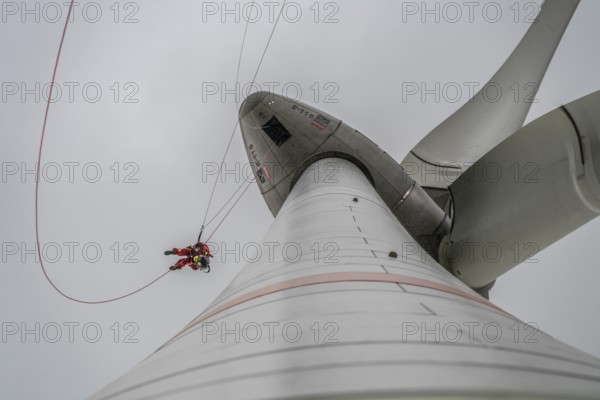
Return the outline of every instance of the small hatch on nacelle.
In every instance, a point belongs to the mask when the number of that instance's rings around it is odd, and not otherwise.
[[[283,125],[274,115],[262,128],[265,132],[270,138],[277,146],[281,146],[285,141],[291,137],[291,135],[287,129]]]

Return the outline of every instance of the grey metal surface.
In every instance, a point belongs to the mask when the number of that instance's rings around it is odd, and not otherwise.
[[[440,249],[440,263],[452,270],[455,275],[472,287],[484,286],[513,267],[532,257],[548,246],[600,214],[600,91],[572,102],[543,116],[524,127],[482,157],[450,186],[454,207],[454,220],[452,230],[445,238]]]
[[[522,126],[548,66],[567,26],[580,0],[545,0],[540,12],[519,44],[501,67],[473,98],[424,137],[403,160],[402,164],[409,174],[423,186],[446,187],[451,183],[474,162]],[[437,174],[422,174],[424,170],[437,172]]]
[[[254,172],[258,186],[273,215],[277,214],[300,175],[316,160],[333,156],[350,160],[364,172],[386,204],[413,235],[443,235],[449,231],[450,222],[445,213],[404,171],[388,154],[362,134],[334,117],[306,104],[267,92],[259,92],[247,97],[240,109],[240,125],[248,158],[255,165]],[[336,172],[333,166],[326,173],[332,176]]]
[[[527,326],[483,299],[427,256],[398,221],[360,170],[352,163],[342,159],[330,158],[321,160],[303,173],[290,193],[265,237],[260,257],[252,259],[213,304],[180,333],[130,372],[97,394],[93,399],[190,399],[213,398],[250,399],[298,398],[372,398],[379,395],[394,398],[535,398],[591,399],[600,397],[600,361]],[[302,253],[282,252],[286,246]],[[389,257],[390,250],[397,252],[398,257]]]

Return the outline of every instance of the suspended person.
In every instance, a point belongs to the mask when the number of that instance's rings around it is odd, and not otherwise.
[[[198,255],[198,259],[197,259],[201,266],[200,268],[206,272],[210,272],[210,258],[213,257],[208,246],[204,242],[198,241],[194,246],[194,250]]]
[[[176,264],[170,267],[170,270],[178,270],[188,265],[194,270],[200,269],[207,273],[210,272],[210,262],[209,258],[212,257],[209,247],[204,243],[199,241],[196,244],[188,246],[184,248],[173,248],[172,250],[168,250],[163,253],[166,255],[177,255],[183,257],[182,259],[178,260]]]

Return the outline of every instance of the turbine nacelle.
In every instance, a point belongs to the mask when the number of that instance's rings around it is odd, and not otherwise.
[[[267,92],[259,92],[251,95],[242,103],[239,114],[241,130],[248,158],[254,165],[253,169],[258,186],[272,213],[276,215],[299,177],[312,164],[319,159],[333,157],[345,159],[358,166],[396,217],[423,246],[430,237],[440,238],[450,229],[450,221],[443,210],[412,178],[407,175],[401,166],[379,147],[359,132],[345,124],[337,118],[306,104]],[[315,178],[325,183],[335,181],[336,166],[331,164],[330,173]],[[427,251],[437,246],[427,245]]]

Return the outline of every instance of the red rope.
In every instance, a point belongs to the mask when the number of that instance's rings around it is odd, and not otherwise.
[[[74,298],[66,294],[58,288],[49,276],[44,266],[39,237],[38,206],[39,181],[41,160],[45,133],[55,80],[61,53],[68,25],[74,2],[74,0],[71,0],[61,38],[55,63],[45,111],[36,168],[35,201],[35,227],[37,250],[41,267],[46,279],[57,292],[64,297],[72,301],[87,304],[95,304],[106,303],[122,299],[137,293],[155,283],[171,271],[168,270],[149,283],[134,291],[124,295],[106,300],[96,301],[87,301]]]

